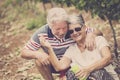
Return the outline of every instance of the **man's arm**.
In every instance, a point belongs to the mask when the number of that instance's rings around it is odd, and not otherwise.
[[[95,44],[96,46],[95,41],[95,37],[99,36],[103,36],[103,34],[99,29],[95,28],[92,28],[88,27],[90,28],[86,27],[86,32],[87,34],[85,42],[87,49],[91,51],[96,47]]]
[[[44,51],[42,49],[38,51],[39,50],[35,51],[34,51],[24,48],[21,50],[21,57],[27,59],[36,59],[38,55],[41,55]]]
[[[45,65],[49,64],[48,55],[49,54],[47,54],[41,49],[40,49],[37,51],[32,51],[28,49],[26,49],[24,48],[21,52],[21,57],[25,58],[26,59],[34,59],[38,60],[41,64]]]

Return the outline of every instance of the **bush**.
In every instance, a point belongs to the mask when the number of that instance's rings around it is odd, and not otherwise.
[[[33,18],[29,21],[28,22],[26,25],[27,29],[30,30],[41,27],[43,25],[46,23],[46,19],[44,15],[37,15],[40,17]]]
[[[6,7],[13,3],[13,1],[11,0],[5,0],[4,4],[2,5],[5,7]]]

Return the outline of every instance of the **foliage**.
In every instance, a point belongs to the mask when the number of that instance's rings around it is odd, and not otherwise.
[[[54,2],[58,4],[64,5],[65,3],[69,8],[72,4],[71,3],[71,0],[51,0]]]
[[[38,28],[45,24],[46,22],[45,17],[42,13],[42,15],[38,15],[40,16],[36,18],[32,18],[31,21],[30,19],[26,25],[27,29],[30,30],[35,29],[33,28]]]
[[[5,7],[6,7],[11,4],[12,4],[12,0],[5,0],[4,4],[2,5]]]
[[[2,20],[6,20],[6,22],[12,22],[17,21],[22,19],[26,19],[24,18],[29,19],[24,22],[26,23],[25,26],[26,26],[28,30],[33,30],[31,29],[37,28],[41,26],[46,23],[45,16],[45,14],[41,12],[40,11],[36,6],[36,2],[41,0],[5,0],[3,6],[1,7],[5,9],[3,10],[2,14],[3,12],[5,16],[4,16]]]
[[[58,3],[62,4],[61,3],[63,4],[64,3],[68,5],[68,4],[71,5],[71,4],[75,6],[77,9],[81,10],[90,11],[92,14],[92,16],[97,15],[101,18],[103,19],[107,19],[105,18],[112,20],[119,20],[120,18],[120,3],[119,5],[120,1],[120,0],[51,0],[58,4]]]
[[[78,0],[77,4],[76,5],[76,1],[73,1],[71,2],[75,5],[73,6],[77,6],[75,7],[81,10],[82,9],[83,9],[87,11],[90,11],[94,17],[95,14],[96,16],[97,14],[100,18],[105,19],[106,18],[112,20],[116,20],[120,19],[120,10],[119,12],[120,8],[120,3],[119,5],[120,1],[120,0]]]

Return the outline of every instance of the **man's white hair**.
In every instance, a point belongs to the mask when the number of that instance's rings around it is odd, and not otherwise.
[[[57,8],[53,8],[48,11],[47,20],[48,25],[50,25],[51,26],[53,22],[60,21],[67,21],[68,17],[67,13],[63,8],[59,8],[55,7]]]

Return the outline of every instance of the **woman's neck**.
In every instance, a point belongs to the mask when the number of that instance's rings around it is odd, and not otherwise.
[[[82,41],[77,42],[77,45],[81,52],[83,52],[84,51],[86,47],[85,44],[85,40],[80,40]]]

